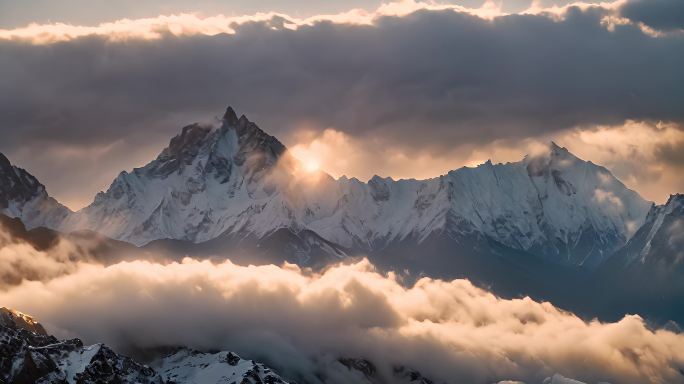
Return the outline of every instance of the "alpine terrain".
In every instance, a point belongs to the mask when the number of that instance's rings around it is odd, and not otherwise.
[[[424,180],[397,180],[375,176],[366,182],[346,177],[335,179],[321,171],[306,171],[281,142],[229,107],[215,125],[190,124],[182,129],[151,163],[128,172],[121,172],[106,191],[97,194],[92,204],[74,213],[51,198],[37,179],[0,156],[0,214],[21,220],[29,231],[24,237],[37,237],[34,228],[43,227],[102,243],[95,258],[109,262],[152,254],[177,259],[186,256],[228,258],[237,263],[291,263],[318,268],[355,256],[366,256],[381,269],[408,272],[414,278],[424,275],[442,278],[465,277],[504,296],[530,295],[591,316],[601,314],[611,318],[635,312],[665,320],[682,318],[684,314],[671,310],[662,318],[663,306],[640,305],[638,300],[625,299],[625,274],[652,287],[630,298],[644,296],[642,303],[648,303],[653,295],[679,298],[681,294],[668,295],[682,260],[681,223],[682,197],[676,194],[665,206],[656,206],[628,188],[603,167],[581,159],[552,142],[545,151],[529,155],[517,162],[494,164],[490,161],[473,168],[464,167],[435,178]],[[655,265],[665,277],[657,287],[651,282]],[[581,299],[591,292],[603,292],[595,300]],[[630,304],[618,305],[623,298]]]
[[[188,125],[152,162],[131,172],[122,172],[105,192],[99,193],[92,204],[78,212],[70,212],[46,195],[43,187],[33,178],[5,161],[3,172],[12,176],[11,191],[3,191],[4,214],[25,219],[28,227],[44,226],[64,231],[87,229],[140,246],[166,240],[192,244],[205,243],[224,250],[249,239],[264,243],[289,244],[294,261],[306,264],[314,253],[334,260],[347,255],[376,253],[399,243],[419,244],[438,235],[453,239],[480,238],[512,250],[522,251],[559,265],[594,269],[628,240],[645,221],[651,204],[626,187],[605,168],[577,158],[565,149],[551,143],[547,152],[528,156],[518,162],[502,164],[486,163],[474,168],[460,168],[440,177],[426,180],[396,180],[375,176],[367,182],[343,177],[337,180],[321,172],[309,174],[301,170],[282,144],[244,116],[238,117],[232,108],[228,108],[219,126]]]

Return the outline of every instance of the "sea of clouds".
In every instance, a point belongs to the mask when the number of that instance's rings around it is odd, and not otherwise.
[[[45,251],[38,251],[31,246],[3,235],[0,239],[0,305],[31,314],[44,323],[48,331],[60,337],[79,337],[88,343],[103,342],[124,353],[135,353],[157,347],[182,345],[204,350],[226,349],[270,364],[286,377],[314,383],[350,383],[355,376],[336,361],[341,357],[362,358],[373,362],[381,376],[390,378],[395,367],[411,368],[434,380],[455,383],[493,383],[504,380],[520,380],[535,384],[556,373],[588,382],[639,383],[684,383],[684,336],[667,330],[651,330],[639,316],[627,316],[614,324],[583,320],[573,314],[528,298],[505,300],[462,279],[447,282],[424,277],[412,285],[404,284],[399,275],[379,273],[367,260],[332,267],[319,273],[288,264],[281,266],[239,266],[228,261],[217,263],[187,258],[180,262],[163,263],[141,260],[105,265],[74,259],[74,247],[65,240]]]

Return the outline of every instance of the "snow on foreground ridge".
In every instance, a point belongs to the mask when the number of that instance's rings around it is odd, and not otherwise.
[[[587,384],[576,380],[570,379],[558,374],[554,374],[554,375],[543,380],[542,384]],[[519,381],[501,381],[496,384],[528,384],[523,382]],[[610,384],[608,383],[598,383],[601,384]]]
[[[463,280],[442,281],[423,278],[410,288],[402,286],[395,275],[381,276],[367,261],[333,267],[319,275],[292,265],[243,267],[227,262],[217,264],[187,259],[180,263],[163,265],[140,261],[122,263],[106,267],[84,263],[73,273],[44,282],[28,282],[0,293],[0,301],[42,319],[47,329],[59,336],[80,336],[88,342],[101,341],[122,352],[134,345],[138,348],[182,345],[201,350],[232,350],[245,357],[256,356],[287,378],[300,377],[313,383],[321,382],[320,373],[340,380],[331,382],[354,382],[333,367],[338,357],[360,357],[374,362],[380,375],[388,379],[397,365],[406,366],[438,382],[492,383],[513,378],[529,383],[538,383],[556,373],[590,383],[604,381],[618,383],[684,383],[684,336],[663,330],[649,330],[638,316],[628,316],[615,323],[586,322],[547,303],[538,303],[528,298],[509,300],[501,299]]]
[[[157,358],[153,362],[157,370],[141,364],[128,357],[118,354],[102,343],[86,346],[79,339],[59,340],[48,334],[34,331],[34,327],[27,323],[2,322],[0,328],[0,382],[10,384],[23,384],[27,383],[46,384],[54,383],[75,384],[115,383],[124,384],[226,384],[230,383],[253,384],[261,383],[274,384],[288,384],[262,364],[242,359],[233,353],[224,352],[214,355],[180,349],[162,358]],[[0,307],[0,314],[14,314],[12,310]],[[212,360],[205,357],[216,357],[221,358]]]
[[[193,384],[210,383],[253,383],[288,384],[280,377],[262,364],[243,359],[231,352],[203,353],[192,350],[182,349],[176,352],[156,361],[152,365],[168,382]]]

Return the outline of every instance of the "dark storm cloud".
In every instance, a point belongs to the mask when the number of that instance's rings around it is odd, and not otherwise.
[[[629,0],[621,9],[621,13],[626,17],[634,21],[641,22],[657,30],[672,31],[670,30],[684,29],[684,1],[678,0]]]
[[[69,153],[103,147],[98,156],[142,158],[142,143],[147,143],[145,157],[153,157],[149,142],[160,146],[184,124],[218,115],[230,103],[270,132],[284,138],[303,126],[332,127],[358,137],[380,138],[398,147],[420,146],[437,152],[463,143],[480,144],[495,139],[515,139],[547,134],[578,125],[617,124],[629,119],[684,121],[684,76],[684,39],[680,36],[650,37],[633,25],[616,26],[611,32],[600,21],[606,10],[594,7],[583,11],[572,8],[561,22],[544,16],[512,15],[488,21],[468,14],[449,11],[421,11],[405,17],[383,17],[373,27],[322,22],[290,31],[260,22],[240,26],[235,35],[165,37],[159,40],[132,39],[119,42],[93,37],[46,45],[33,45],[5,41],[0,43],[0,149],[10,156],[21,153],[20,160],[29,161],[44,148],[67,148]],[[35,164],[36,172],[52,188],[73,188],[74,180],[51,171],[49,163]],[[117,174],[111,162],[103,159],[95,172]],[[75,173],[89,164],[69,163]]]

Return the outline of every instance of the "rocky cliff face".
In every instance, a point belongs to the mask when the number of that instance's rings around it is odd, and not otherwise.
[[[660,205],[653,205],[646,218],[645,222],[623,248],[613,256],[611,262],[617,263],[622,267],[633,267],[638,268],[643,267],[660,269],[664,271],[684,268],[684,194],[671,195],[666,204]]]
[[[49,196],[44,186],[33,176],[23,169],[13,166],[4,155],[0,153],[0,213],[12,217],[19,218],[27,227],[32,228],[43,226],[53,228],[58,228],[71,212],[65,207]]]
[[[154,369],[115,352],[103,344],[84,346],[80,339],[60,340],[47,334],[42,326],[31,317],[6,308],[0,308],[0,382],[11,384],[37,383],[44,384],[60,383],[77,384],[115,383],[126,384],[210,384],[229,383],[252,384],[288,384],[268,367],[250,360],[244,360],[232,352],[204,353],[184,348],[178,348],[172,353],[153,361]]]
[[[30,317],[2,307],[0,311],[0,379],[5,383],[76,383],[91,384],[107,382],[153,384],[163,384],[163,379],[155,371],[128,358],[117,354],[107,347],[101,344],[86,346],[78,339],[66,340],[61,341],[47,334],[41,325]]]

